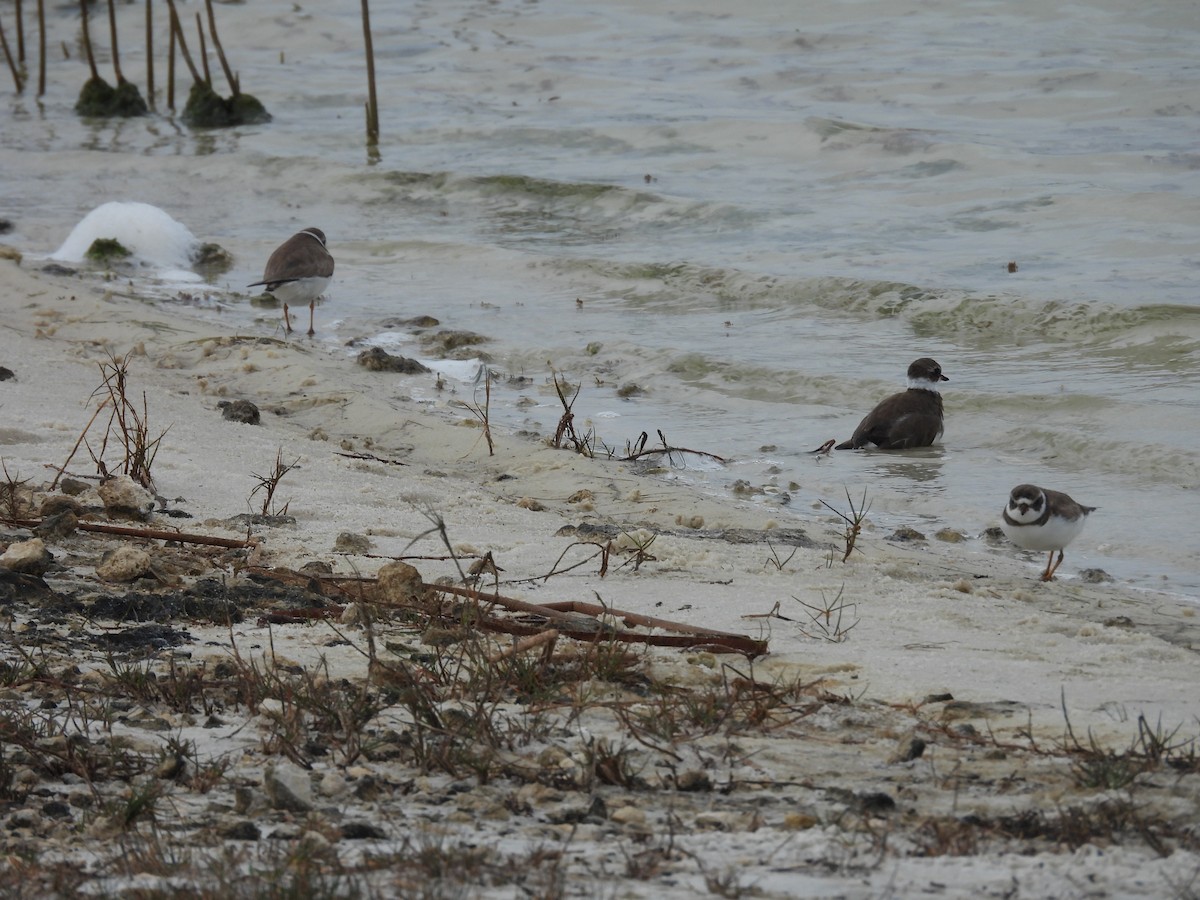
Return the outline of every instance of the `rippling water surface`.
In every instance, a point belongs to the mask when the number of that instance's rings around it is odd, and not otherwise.
[[[224,46],[243,82],[276,116],[269,126],[194,133],[165,116],[115,123],[81,123],[70,110],[86,73],[74,50],[79,21],[63,9],[51,14],[51,47],[65,41],[73,59],[53,58],[45,99],[6,97],[0,140],[0,184],[15,243],[29,254],[51,253],[88,209],[113,198],[155,203],[239,259],[199,312],[271,331],[276,321],[240,294],[275,244],[300,226],[321,225],[339,264],[329,302],[318,311],[319,341],[372,337],[417,353],[410,335],[387,321],[423,313],[488,336],[492,370],[533,380],[498,384],[493,416],[548,434],[561,411],[548,383],[552,367],[582,386],[575,410],[613,448],[661,429],[671,443],[731,457],[728,468],[691,461],[671,475],[722,492],[739,480],[776,520],[828,515],[820,503],[868,493],[881,535],[904,523],[929,532],[946,525],[975,537],[995,522],[1009,487],[1023,480],[1047,484],[1101,508],[1071,550],[1064,571],[1096,566],[1129,580],[1200,596],[1200,297],[1199,6],[1187,4],[985,2],[872,0],[823,5],[624,2],[377,3],[373,18],[384,139],[371,159],[361,139],[365,80],[356,4],[218,4]],[[846,453],[815,460],[806,451],[849,432],[873,402],[900,388],[908,361],[932,354],[949,375],[943,445],[906,454]],[[125,75],[144,85],[139,17],[122,10]],[[1010,552],[972,539],[963,552]]]

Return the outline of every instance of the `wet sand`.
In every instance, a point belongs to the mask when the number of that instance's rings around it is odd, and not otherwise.
[[[371,575],[392,556],[445,553],[430,528],[429,510],[443,517],[452,546],[463,555],[492,553],[504,594],[537,603],[579,600],[769,640],[769,654],[753,664],[758,678],[804,679],[878,710],[943,708],[944,721],[967,721],[1001,741],[1062,739],[1065,710],[1076,733],[1128,747],[1138,716],[1192,733],[1200,716],[1197,608],[1185,598],[1078,579],[1069,550],[1058,581],[1043,586],[1036,577],[1043,559],[1006,548],[970,555],[947,539],[896,541],[867,524],[849,561],[841,562],[842,524],[817,501],[844,507],[845,497],[803,498],[815,508],[804,527],[816,546],[795,548],[767,539],[780,524],[752,499],[702,496],[634,463],[589,458],[547,445],[547,436],[494,432],[495,454],[490,456],[476,416],[456,403],[476,398],[429,390],[433,375],[398,376],[370,372],[295,335],[230,333],[138,298],[136,280],[48,274],[0,260],[0,362],[17,376],[0,384],[0,456],[14,477],[49,483],[93,413],[101,363],[111,354],[129,357],[129,390],[145,396],[152,434],[166,428],[153,469],[158,494],[193,515],[187,530],[233,535],[223,520],[262,505],[252,489],[278,457],[298,465],[281,480],[275,501],[297,520],[294,526],[258,530],[257,564],[295,569],[314,560],[328,561],[336,573]],[[1142,846],[1102,853],[1039,854],[1050,892],[1094,876],[1113,893],[1163,887],[1163,878],[1200,869],[1200,856],[1180,850],[1166,862]],[[883,743],[851,750],[831,724],[830,743],[819,752],[803,742],[763,739],[757,764],[774,777],[808,778],[845,753],[844,772],[860,771],[864,784],[882,776]],[[589,565],[538,583],[575,539],[569,526],[599,526],[653,538],[652,560],[600,574]],[[1002,856],[961,861],[890,860],[866,879],[876,894],[893,878],[897,891],[938,880],[957,894],[1009,870]],[[793,889],[765,859],[780,836],[729,824],[736,836],[703,852],[720,854],[768,893]],[[223,420],[218,402],[239,399],[255,402],[263,416],[258,426]],[[278,640],[295,651],[326,633],[315,626],[281,630]],[[370,555],[334,552],[335,540],[345,531],[369,537]],[[861,875],[823,875],[823,888],[860,896]],[[417,562],[425,581],[456,574],[450,561]],[[964,752],[950,744],[934,753],[937,768],[949,773]],[[840,596],[841,629],[815,614]],[[733,543],[724,533],[734,529],[765,533],[763,542]],[[96,475],[86,452],[78,452],[67,472]],[[361,659],[349,656],[344,674],[352,678]],[[654,884],[634,882],[631,892],[654,891]],[[686,673],[681,654],[661,651]],[[1013,757],[1002,768],[1019,772],[1021,760]]]

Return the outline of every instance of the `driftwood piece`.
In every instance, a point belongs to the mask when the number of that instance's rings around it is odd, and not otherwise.
[[[96,533],[206,545],[238,549],[251,548],[258,545],[259,539],[255,538],[237,539],[181,532],[168,529],[147,528],[81,521],[77,525],[78,530]],[[42,519],[4,519],[0,520],[10,524],[32,529],[42,525]]]
[[[552,653],[559,634],[557,630],[551,629],[523,639],[503,650],[488,656],[488,662],[494,664],[504,659],[539,647],[543,648],[543,661],[548,660]]]
[[[722,653],[740,653],[752,657],[768,653],[768,642],[742,635],[680,623],[580,601],[565,601],[546,604],[535,604],[467,587],[422,582],[427,591],[454,595],[475,601],[486,607],[499,607],[523,617],[508,617],[484,614],[477,622],[481,627],[498,632],[530,636],[556,631],[559,636],[585,642],[608,640]],[[306,585],[329,598],[343,601],[361,599],[376,579],[351,576],[312,576],[286,569],[249,567],[245,571],[249,574],[275,579],[285,583]],[[657,629],[655,634],[615,626],[600,619],[602,615],[619,621],[627,626]]]

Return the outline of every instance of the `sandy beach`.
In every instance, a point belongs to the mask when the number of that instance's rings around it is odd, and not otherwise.
[[[1200,873],[1195,817],[1200,781],[1193,743],[1190,764],[1150,766],[1121,788],[1082,785],[1065,727],[1086,747],[1133,759],[1141,720],[1182,742],[1200,733],[1200,630],[1195,599],[1080,578],[1069,551],[1057,582],[1036,581],[1043,559],[1004,545],[969,553],[947,533],[900,541],[865,522],[856,551],[843,563],[843,524],[821,501],[847,511],[846,498],[811,494],[799,472],[792,503],[812,508],[804,547],[793,529],[782,535],[768,505],[746,496],[704,497],[641,462],[588,457],[549,445],[550,436],[493,432],[494,456],[461,388],[435,389],[436,376],[374,373],[299,336],[225,331],[139,297],[137,277],[51,274],[7,259],[0,262],[0,363],[16,375],[0,384],[0,455],[10,476],[43,493],[93,415],[103,362],[125,357],[131,396],[144,397],[151,433],[165,432],[152,468],[160,505],[188,512],[186,524],[154,513],[148,523],[237,538],[232,516],[259,511],[256,481],[278,458],[296,465],[279,482],[274,502],[295,524],[254,527],[253,565],[294,570],[318,560],[340,575],[373,575],[394,557],[446,557],[429,515],[441,516],[454,552],[472,561],[489,553],[499,571],[484,582],[528,603],[585,602],[766,640],[769,652],[757,659],[664,649],[645,651],[681,685],[729,678],[725,664],[766,684],[804,682],[820,693],[789,724],[731,738],[717,733],[655,749],[614,730],[565,726],[565,752],[589,735],[623,743],[644,764],[642,779],[657,786],[668,757],[679,770],[702,771],[715,789],[697,792],[607,784],[575,791],[498,777],[468,790],[469,777],[409,770],[383,759],[342,766],[326,758],[307,771],[319,796],[305,815],[267,804],[257,815],[262,833],[301,839],[321,814],[370,819],[392,843],[418,818],[446,841],[477,842],[511,858],[537,843],[560,848],[554,884],[563,896],[690,896],[705,890],[729,896],[905,896],[928,890],[943,896],[1196,896]],[[231,639],[361,683],[368,667],[360,650],[336,644],[326,622],[266,626],[250,618],[234,628],[186,626],[190,660],[229,656]],[[34,847],[95,874],[93,888],[133,890],[134,880],[105,881],[121,838],[86,845],[89,818],[18,814],[31,804],[5,792],[6,846],[17,857]],[[930,839],[946,822],[1033,816],[1046,823],[1120,805],[1131,813],[1076,841],[1040,832],[1029,839],[991,827],[965,844]],[[263,710],[243,711],[246,722],[208,733],[181,720],[150,741],[182,736],[254,780],[273,762],[252,735]],[[647,559],[617,555],[602,578],[595,562],[543,579],[559,563],[583,560],[579,529],[610,529],[620,549],[641,542]],[[45,542],[51,554],[76,563],[49,567],[43,580],[89,578],[86,544],[107,539],[78,533]],[[233,815],[217,797],[175,787],[176,801],[158,822]],[[10,594],[3,662],[16,665],[15,645],[38,620],[37,605]],[[368,777],[409,785],[408,794],[363,798],[347,787]],[[223,419],[219,402],[248,399],[262,411],[258,426]],[[412,560],[426,583],[458,576],[452,559]],[[467,881],[465,895],[510,896],[524,889],[492,880]],[[325,849],[347,866],[370,852],[362,841],[340,840]],[[66,473],[95,483],[96,467],[81,448]],[[0,525],[0,549],[32,537],[28,529]],[[366,553],[334,550],[343,532],[367,538]],[[544,766],[547,741],[510,752]],[[6,688],[5,707],[36,702],[20,685]],[[558,820],[546,811],[574,803],[593,815]],[[212,576],[242,579],[235,566],[214,557]],[[94,630],[97,624],[77,615],[55,627]],[[649,847],[659,848],[654,868],[632,864]],[[916,735],[923,749],[908,759],[897,749]],[[886,810],[854,804],[883,793]],[[56,794],[62,786],[42,773],[36,784]],[[170,876],[156,873],[151,890],[167,891]],[[134,541],[153,555],[163,542]],[[103,668],[103,654],[77,664]],[[8,886],[20,869],[8,856]],[[353,641],[360,625],[338,625]]]

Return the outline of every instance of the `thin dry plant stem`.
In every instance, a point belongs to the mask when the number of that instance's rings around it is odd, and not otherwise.
[[[482,434],[487,444],[490,456],[494,456],[494,442],[490,427],[490,387],[493,377],[490,370],[484,367],[484,383],[485,400],[483,406],[479,405],[476,398],[475,406],[465,402],[461,404],[467,409],[480,421]],[[476,397],[477,399],[478,388],[476,388]]]
[[[81,0],[81,21],[82,35],[85,51],[91,74],[91,78],[97,81],[100,77],[96,66],[90,38],[90,33],[88,25],[88,21],[87,0]]]
[[[365,46],[365,51],[368,79],[368,102],[366,108],[366,128],[368,145],[377,145],[380,136],[379,117],[373,49],[368,0],[362,0],[361,4]]]
[[[15,0],[14,4],[15,8],[15,21],[18,51],[17,56],[18,62],[24,64],[26,57],[24,31],[23,4],[22,0]]]
[[[231,90],[232,96],[236,97],[240,92],[239,80],[229,65],[220,42],[211,0],[205,0],[209,29],[213,45],[226,78]]]
[[[146,55],[147,77],[147,92],[150,108],[155,109],[155,88],[154,69],[152,0],[146,0],[145,12]]]
[[[39,68],[38,97],[45,95],[46,75],[46,60],[47,46],[44,4],[46,0],[38,0],[39,50]]]
[[[101,412],[111,399],[112,397],[103,399],[82,431],[66,460],[58,469],[54,478],[49,488],[49,492],[53,492],[57,486],[66,469],[84,441],[88,432]]]
[[[208,62],[206,41],[202,18],[199,12],[195,14],[200,46],[199,53],[204,74],[204,82],[211,86],[212,80]]]
[[[622,461],[633,461],[648,455],[665,454],[669,457],[675,453],[696,455],[712,459],[723,464],[727,462],[727,459],[709,452],[670,446],[661,430],[655,430],[663,446],[659,448],[644,448],[648,438],[647,432],[642,432],[637,442],[627,448],[627,456],[621,457]]]
[[[0,43],[11,72],[15,87],[17,93],[22,93],[24,85],[18,65],[11,52],[3,26],[3,22],[0,19]]]
[[[118,34],[117,30],[114,0],[108,0],[107,4],[110,29],[110,36],[112,52],[112,59],[115,76],[118,85],[125,83],[125,79],[121,70],[119,60]]]
[[[167,85],[167,102],[168,108],[171,112],[175,112],[175,62],[177,39],[177,34],[174,24],[176,20],[169,14],[169,43]]]
[[[181,21],[174,4],[174,0],[168,0],[171,23],[171,32],[183,59],[188,68],[194,82],[200,82],[202,78],[192,59],[186,43]],[[174,62],[174,53],[170,56],[171,79],[170,90],[172,105],[173,109],[173,100],[174,86],[173,82]]]

